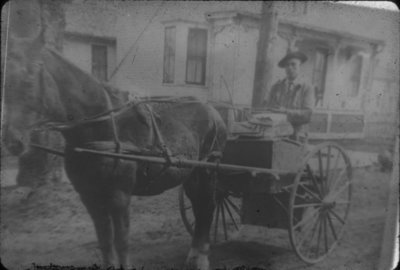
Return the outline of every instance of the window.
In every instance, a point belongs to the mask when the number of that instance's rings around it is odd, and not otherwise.
[[[323,99],[325,90],[325,86],[326,70],[327,67],[328,49],[318,48],[316,49],[315,60],[313,70],[312,81],[313,85],[315,88],[315,106],[320,107],[324,106],[323,105]]]
[[[193,84],[197,84],[204,85],[205,83],[206,66],[207,48],[207,30],[203,29],[194,28],[190,28],[188,34],[187,60],[186,63],[186,83]]]
[[[174,82],[175,70],[175,54],[176,32],[176,27],[172,26],[170,27],[166,27],[165,29],[164,46],[164,61],[163,82],[166,83],[172,83]]]
[[[97,79],[101,81],[105,81],[108,79],[107,72],[107,46],[105,45],[94,45],[94,44],[91,46],[92,50],[92,73]]]
[[[181,20],[169,20],[163,22],[164,26],[164,44],[163,67],[162,82],[163,84],[180,85],[188,84],[202,86],[206,85],[206,68],[208,41],[208,34],[207,25],[201,23]]]

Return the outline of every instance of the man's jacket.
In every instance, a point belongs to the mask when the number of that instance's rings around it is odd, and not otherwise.
[[[299,112],[293,113],[288,113],[288,120],[292,125],[295,131],[294,133],[302,136],[307,135],[308,129],[308,123],[310,122],[313,108],[314,108],[314,94],[313,89],[310,84],[306,83],[303,78],[297,78],[290,84],[287,78],[280,80],[275,84],[272,87],[267,104],[268,108],[280,108],[300,110]]]

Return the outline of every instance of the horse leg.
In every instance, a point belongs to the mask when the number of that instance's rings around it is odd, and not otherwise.
[[[193,212],[195,217],[195,225],[191,248],[186,261],[186,268],[192,269],[209,270],[209,261],[208,256],[210,245],[210,235],[209,237],[215,206],[215,179],[214,174],[211,175],[204,170],[199,170],[198,174],[184,184],[185,191],[190,200],[191,200]]]
[[[131,198],[130,194],[120,190],[113,191],[113,194],[111,200],[111,215],[114,227],[114,242],[116,250],[120,265],[124,269],[128,269],[129,265],[128,246],[129,248],[129,228],[130,224],[129,213],[129,207]]]
[[[87,192],[83,194],[81,192],[80,196],[92,219],[94,224],[100,249],[102,253],[102,256],[104,267],[114,266],[113,234],[113,230],[112,225],[111,218],[106,200],[107,200],[107,197],[100,194],[90,193]]]

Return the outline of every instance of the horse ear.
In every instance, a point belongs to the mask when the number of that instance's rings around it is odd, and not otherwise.
[[[38,55],[44,46],[45,44],[45,28],[42,28],[42,29],[37,37],[33,40],[32,44],[28,49],[28,55],[29,55],[34,57]]]

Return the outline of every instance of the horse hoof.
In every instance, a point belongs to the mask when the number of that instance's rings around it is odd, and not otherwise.
[[[186,264],[185,262],[184,270],[210,270],[209,261],[207,256],[205,255],[201,255],[197,257],[192,257],[187,259]]]

